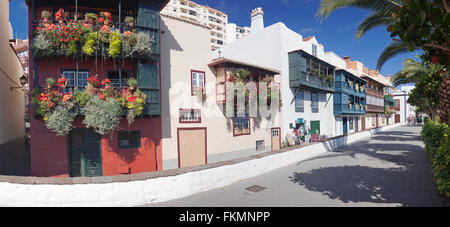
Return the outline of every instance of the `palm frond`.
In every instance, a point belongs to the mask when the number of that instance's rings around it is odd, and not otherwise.
[[[385,48],[380,55],[377,64],[377,69],[380,70],[381,70],[382,66],[389,60],[398,55],[410,52],[406,44],[401,41],[394,41]]]
[[[362,36],[372,29],[379,26],[384,26],[392,23],[393,21],[393,17],[383,12],[377,12],[372,14],[361,22],[358,26],[355,37],[359,40],[363,37]]]
[[[333,12],[339,8],[350,7],[358,8],[368,10],[374,12],[390,11],[395,9],[399,4],[399,0],[322,0],[320,3],[319,8],[316,14],[320,19],[322,21],[329,16]]]

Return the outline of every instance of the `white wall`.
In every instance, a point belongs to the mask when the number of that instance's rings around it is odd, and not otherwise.
[[[161,54],[162,96],[162,117],[163,169],[178,168],[178,151],[177,128],[207,128],[207,143],[208,163],[233,159],[261,153],[256,151],[256,141],[264,140],[266,151],[271,151],[271,128],[280,127],[282,117],[278,114],[270,119],[261,118],[257,125],[254,118],[250,120],[251,135],[233,137],[233,118],[226,118],[221,106],[216,103],[216,76],[213,70],[207,65],[212,62],[209,44],[205,41],[209,40],[209,29],[174,19],[162,16],[161,28],[164,32],[161,36]],[[196,97],[191,95],[191,70],[205,71],[207,99],[203,102]],[[185,124],[179,124],[179,108],[184,109],[201,109],[201,123]]]
[[[303,37],[299,34],[286,27],[286,25],[280,22],[265,28],[233,43],[223,46],[220,50],[214,52],[214,57],[219,57],[219,52],[221,57],[229,57],[238,60],[267,67],[276,69],[281,71],[281,86],[283,105],[281,110],[283,120],[282,129],[283,139],[291,130],[288,125],[294,122],[297,118],[302,118],[306,120],[309,127],[309,122],[319,120],[321,121],[321,133],[331,137],[335,135],[335,128],[333,110],[333,94],[321,94],[319,100],[320,113],[311,113],[311,93],[305,90],[305,109],[304,113],[295,113],[294,93],[289,86],[289,67],[288,52],[301,49],[312,54],[312,43],[318,45],[318,57],[323,60],[327,61],[322,45],[319,44],[315,38],[313,38],[307,42],[303,42]]]
[[[325,142],[278,154],[230,165],[187,173],[175,176],[154,178],[146,180],[121,183],[89,184],[59,185],[29,185],[1,182],[2,193],[0,193],[0,206],[46,206],[50,207],[65,206],[81,206],[85,207],[94,206],[135,206],[168,201],[227,186],[236,182],[270,172],[288,165],[323,154],[332,148],[336,149],[344,145],[349,144],[368,137],[379,132],[393,128],[400,125],[396,124],[381,129],[362,132]]]

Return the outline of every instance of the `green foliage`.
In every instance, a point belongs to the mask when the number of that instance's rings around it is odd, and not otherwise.
[[[412,105],[418,107],[418,111],[425,112],[432,117],[436,116],[436,111],[439,107],[439,93],[440,85],[443,79],[442,74],[433,70],[434,69],[429,69],[428,73],[420,73],[420,76],[417,77],[415,89],[411,90],[408,101]],[[436,66],[431,67],[436,69]]]
[[[56,81],[52,78],[50,77],[46,79],[46,85],[50,87],[53,87]]]
[[[110,45],[108,49],[108,52],[111,57],[114,58],[118,57],[121,51],[122,40],[120,34],[116,32],[112,32],[110,38]]]
[[[96,96],[95,96],[87,103],[84,109],[85,114],[85,118],[83,122],[87,127],[92,128],[98,133],[102,135],[112,133],[119,127],[120,119],[123,113],[122,107],[115,99],[111,98],[107,98],[103,100]]]
[[[78,50],[76,41],[75,40],[71,40],[69,43],[68,48],[67,55],[74,55],[76,54]]]
[[[34,53],[38,55],[39,56],[43,56],[43,57],[52,55],[53,49],[52,41],[49,39],[47,37],[44,33],[39,33],[35,38],[32,44],[33,50],[34,48]]]
[[[450,198],[450,127],[444,123],[440,123],[438,119],[435,123],[434,121],[427,120],[421,134],[425,144],[426,144],[426,151],[429,158],[432,163],[432,166],[438,188],[439,191],[447,197]]]
[[[395,37],[398,36],[405,44],[411,52],[417,49],[422,49],[429,54],[424,56],[424,60],[431,61],[433,57],[436,58],[433,62],[435,64],[439,63],[443,65],[450,66],[448,59],[450,52],[450,44],[449,40],[450,22],[449,9],[444,6],[442,0],[410,0],[408,1],[403,1],[401,6],[399,6],[394,14],[393,13],[394,20],[388,28],[391,33],[391,37]]]
[[[59,136],[64,136],[68,134],[72,129],[72,125],[74,120],[77,115],[77,114],[70,106],[58,105],[51,113],[46,121],[46,126],[54,132]]]
[[[144,56],[151,56],[152,54],[152,43],[154,42],[147,33],[146,33],[141,32],[137,33],[137,41],[134,47],[133,46],[133,51],[138,53],[139,55]]]
[[[131,87],[137,87],[138,85],[138,81],[134,78],[129,78],[127,81],[128,85]]]
[[[79,107],[83,107],[87,104],[91,97],[90,96],[86,91],[81,91],[77,89],[76,88],[73,94],[73,98],[75,102],[75,103],[79,105]]]
[[[96,32],[90,32],[92,33],[88,33],[87,37],[87,41],[86,42],[83,46],[82,49],[83,53],[89,55],[87,56],[92,56],[92,55],[97,49],[95,45],[97,43],[98,37],[98,33]]]

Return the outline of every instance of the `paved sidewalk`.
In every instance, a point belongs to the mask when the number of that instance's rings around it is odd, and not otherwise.
[[[245,180],[223,188],[201,193],[185,198],[149,206],[198,207],[290,207],[317,206],[448,206],[450,202],[438,194],[431,170],[420,135],[421,127],[402,126],[372,136],[367,140],[360,141],[341,148],[337,151],[303,161],[269,173]],[[263,191],[253,192],[246,189],[255,185],[263,187]]]

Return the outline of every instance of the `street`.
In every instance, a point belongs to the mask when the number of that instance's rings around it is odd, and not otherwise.
[[[288,207],[322,206],[329,207],[356,206],[360,207],[373,206],[448,206],[448,201],[438,194],[429,162],[420,135],[421,127],[413,126],[402,126],[374,135],[369,138],[343,147],[336,151],[294,164],[269,173],[241,181],[223,188],[197,194],[189,197],[157,204],[149,204],[150,207]]]

